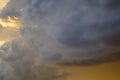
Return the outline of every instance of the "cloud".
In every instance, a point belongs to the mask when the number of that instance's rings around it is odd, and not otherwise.
[[[7,54],[2,57],[2,59],[9,63],[12,68],[16,74],[17,75],[21,76],[22,80],[26,79],[27,78],[33,79],[32,75],[36,75],[36,80],[42,79],[46,80],[49,79],[54,79],[57,73],[56,68],[52,67],[54,68],[56,72],[51,74],[52,73],[48,73],[50,68],[48,70],[48,66],[52,66],[50,64],[47,66],[43,63],[48,63],[55,64],[53,63],[64,64],[70,64],[74,65],[78,64],[83,65],[89,65],[101,63],[110,61],[117,60],[119,59],[120,49],[119,51],[120,45],[120,38],[119,40],[120,32],[120,12],[119,8],[120,6],[120,2],[116,0],[93,0],[91,1],[85,0],[34,0],[11,0],[8,4],[4,9],[1,14],[2,17],[11,16],[15,16],[21,19],[21,27],[19,31],[20,35],[17,39],[10,41],[10,44],[6,44],[1,47],[2,52]],[[41,68],[32,68],[37,65],[34,63],[39,63]],[[38,73],[39,69],[43,70],[42,72]],[[45,78],[42,74],[46,74]],[[26,75],[27,74],[30,70],[30,74]],[[35,73],[33,72],[35,69]]]
[[[104,53],[108,54],[111,52],[106,53],[106,50],[113,49],[114,51],[119,48],[119,43],[120,39],[118,38],[120,34],[120,32],[119,21],[120,17],[119,12],[120,14],[119,7],[120,3],[115,0],[116,1],[110,0],[101,1],[75,0],[69,0],[62,1],[64,0],[58,1],[53,0],[49,1],[37,1],[37,0],[32,3],[31,7],[27,8],[24,8],[25,12],[22,19],[23,19],[23,23],[28,23],[24,25],[21,27],[20,34],[29,41],[26,42],[40,48],[40,53],[45,52],[49,53],[53,52],[62,54],[63,56],[67,55],[70,56],[68,54],[73,51],[78,51],[79,53],[77,54],[89,54],[87,55],[94,53],[94,56],[97,53],[101,54]],[[99,53],[100,50],[102,53]],[[115,37],[116,35],[116,38],[112,38]]]
[[[14,40],[10,42],[4,44],[1,48],[2,49],[0,49],[3,54],[1,58],[1,63],[0,70],[4,70],[2,71],[0,71],[0,78],[3,80],[12,80],[10,79],[19,80],[38,80],[42,79],[46,80],[50,79],[48,80],[55,80],[59,78],[62,78],[66,73],[63,71],[64,72],[59,72],[59,70],[64,70],[60,67],[59,67],[54,64],[50,64],[43,61],[42,60],[40,57],[36,57],[38,56],[38,52],[34,49],[33,48],[28,46],[25,42],[20,39],[18,40]],[[2,67],[2,66],[6,66],[7,67]]]
[[[19,17],[21,17],[23,12],[24,12],[24,8],[26,7],[30,7],[31,1],[33,0],[8,0],[7,6],[6,6],[2,9],[0,13],[0,17],[5,18],[9,16],[11,16],[12,17],[13,16],[21,18]]]

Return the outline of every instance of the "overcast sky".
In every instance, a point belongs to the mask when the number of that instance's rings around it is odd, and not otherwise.
[[[4,8],[0,7],[1,8],[0,15],[0,33],[1,31],[0,38],[0,54],[2,54],[1,58],[0,75],[0,80],[12,80],[10,79],[18,80],[41,80],[39,79],[48,80],[52,80],[63,77],[63,76],[67,77],[63,71],[59,76],[59,70],[60,70],[56,64],[63,65],[72,66],[76,65],[83,66],[94,65],[108,62],[118,60],[120,57],[120,49],[119,51],[120,45],[120,1],[116,0],[90,0],[92,1],[86,0],[10,0]],[[5,2],[0,2],[1,4]],[[11,74],[6,72],[11,72]],[[36,77],[34,79],[34,74]],[[10,75],[7,77],[5,76]]]

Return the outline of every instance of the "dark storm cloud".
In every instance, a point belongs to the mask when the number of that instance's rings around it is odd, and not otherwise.
[[[85,65],[96,64],[115,60],[119,59],[120,55],[120,49],[119,51],[120,45],[120,38],[119,40],[120,34],[120,1],[116,0],[62,0],[15,0],[11,0],[8,5],[3,11],[1,15],[2,16],[16,16],[22,19],[22,25],[20,29],[20,36],[22,37],[12,41],[11,40],[11,44],[7,45],[9,47],[2,46],[1,49],[2,52],[7,54],[2,59],[9,63],[15,74],[18,75],[22,76],[23,80],[27,77],[24,78],[24,74],[28,73],[29,70],[33,70],[34,66],[41,61],[40,64],[43,64],[41,68],[44,68],[44,62],[53,62],[63,64],[70,64],[74,65],[76,64]],[[44,77],[38,75],[39,73],[35,74],[39,77],[36,77],[36,80],[42,79],[47,80],[53,79],[53,77],[49,79],[49,75],[52,76],[56,76],[56,72],[52,74],[45,72],[46,75],[48,75],[48,78]],[[30,73],[28,76],[32,75],[32,73]],[[36,68],[35,72],[37,71],[37,70]],[[33,79],[32,77],[31,80]]]
[[[88,54],[98,53],[99,51],[103,52],[98,54],[106,53],[106,49],[109,50],[111,46],[113,50],[113,51],[117,49],[118,50],[120,39],[119,41],[120,29],[120,9],[120,2],[116,0],[99,0],[95,1],[95,0],[90,1],[86,0],[68,0],[62,1],[64,0],[59,1],[53,0],[49,1],[45,0],[45,1],[38,2],[40,1],[34,1],[34,3],[32,3],[31,7],[25,9],[25,13],[23,16],[23,20],[24,24],[25,22],[28,24],[23,25],[23,26],[20,31],[22,36],[28,40],[27,42],[30,44],[32,43],[40,49],[40,53],[44,52],[51,53],[51,52],[60,53],[64,56],[65,55],[70,55],[67,53],[71,53],[73,51],[78,51],[80,52],[76,54]]]
[[[96,65],[108,62],[115,61],[120,59],[120,55],[119,52],[116,51],[116,53],[110,53],[109,55],[105,55],[101,57],[96,56],[98,57],[93,57],[89,58],[91,56],[87,56],[89,57],[84,59],[76,59],[63,61],[58,64],[65,65],[72,66],[70,65],[74,66],[73,65],[81,66],[85,66]],[[81,56],[83,57],[78,57],[81,58],[86,56]],[[74,56],[73,55],[73,57],[74,57]]]

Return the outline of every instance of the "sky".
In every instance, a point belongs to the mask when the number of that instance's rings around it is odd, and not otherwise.
[[[116,0],[90,0],[92,1],[86,0],[5,0],[0,2],[0,59],[0,80],[102,80],[119,80],[120,70],[120,12],[120,1]]]
[[[0,9],[2,9],[5,5],[6,7],[6,2],[7,4],[8,0],[3,0],[5,1],[1,0],[0,3],[1,4]]]

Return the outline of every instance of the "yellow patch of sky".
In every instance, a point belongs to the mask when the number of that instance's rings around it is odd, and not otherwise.
[[[19,29],[20,23],[20,22],[19,18],[15,17],[11,17],[9,15],[7,19],[4,19],[0,18],[0,25],[3,27],[8,28]]]
[[[1,24],[0,33],[0,38],[1,44],[4,42],[6,42],[6,39],[8,41],[14,38],[18,37],[19,33],[18,31],[20,26],[20,20],[16,17],[9,17],[9,15],[7,19],[1,19],[0,17],[0,26]]]
[[[66,78],[61,80],[120,80],[120,61],[115,61],[117,62],[111,62],[98,65],[90,66],[81,66],[83,67],[79,66],[65,66],[64,68],[68,70],[70,73],[69,72],[70,75]]]
[[[17,37],[18,37],[19,33],[18,30],[20,26],[20,19],[14,16],[15,17],[11,17],[9,15],[6,19],[0,18],[0,46],[2,46],[5,42]],[[4,10],[4,8],[7,4],[9,1],[10,0],[0,0],[0,12],[3,8]]]
[[[0,46],[5,45],[3,44],[7,41],[0,41]]]
[[[0,10],[4,8],[9,1],[10,0],[0,0]]]

